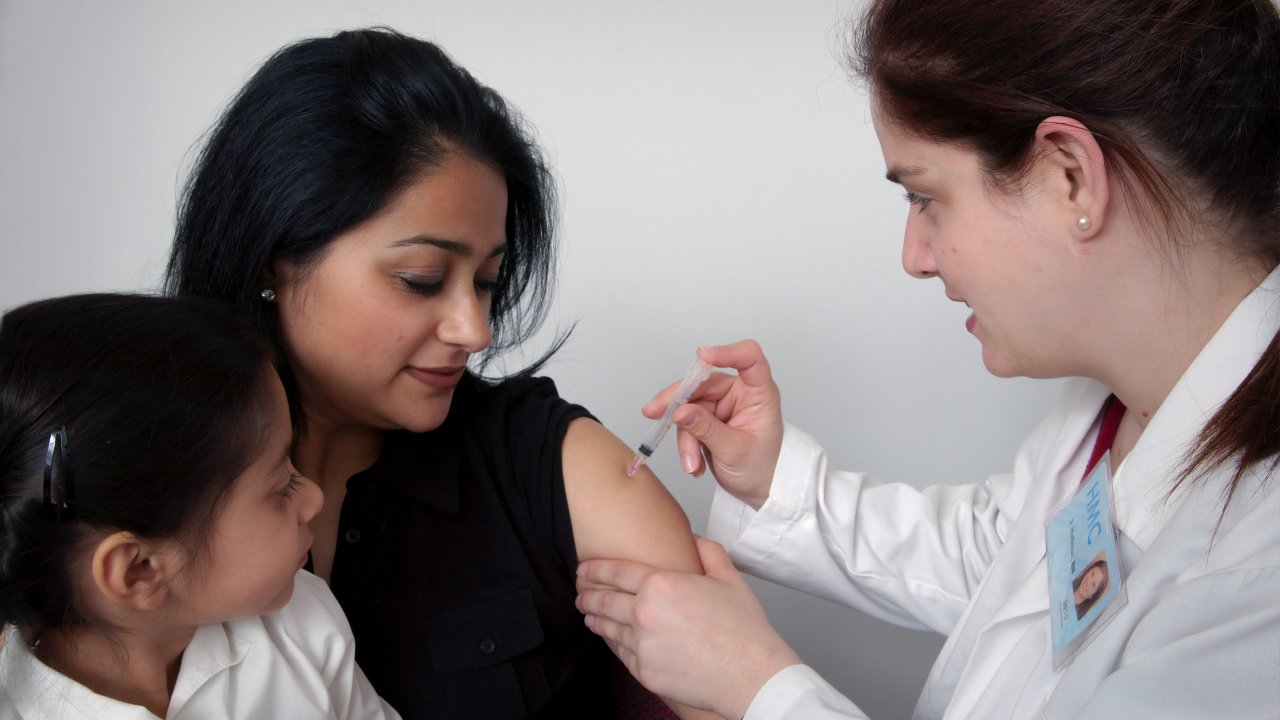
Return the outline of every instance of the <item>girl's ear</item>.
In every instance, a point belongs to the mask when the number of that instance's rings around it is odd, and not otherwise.
[[[166,600],[171,580],[182,566],[183,560],[178,543],[145,540],[128,532],[120,531],[107,536],[98,543],[92,558],[92,575],[96,587],[109,602],[137,610],[154,610]]]
[[[1042,121],[1037,128],[1035,138],[1036,154],[1042,165],[1042,177],[1050,199],[1062,208],[1062,223],[1069,225],[1075,237],[1084,241],[1092,240],[1105,225],[1110,201],[1108,173],[1101,148],[1090,130],[1077,120],[1054,115]]]

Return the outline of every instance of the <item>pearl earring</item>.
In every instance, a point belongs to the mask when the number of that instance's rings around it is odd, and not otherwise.
[[[1088,231],[1091,227],[1091,222],[1087,216],[1080,216],[1077,221],[1077,227],[1082,231]]]
[[[260,291],[260,298],[267,303],[274,303],[277,298],[276,292],[270,288],[266,288]]]

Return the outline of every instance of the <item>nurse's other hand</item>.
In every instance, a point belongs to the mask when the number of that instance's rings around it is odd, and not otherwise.
[[[579,566],[578,574],[589,582],[610,587],[583,588],[576,603],[593,632],[605,638],[632,674],[647,688],[668,700],[715,712],[727,718],[741,718],[760,688],[781,669],[801,662],[798,657],[774,630],[752,592],[719,544],[697,537],[697,547],[706,575],[663,571],[641,563],[613,560],[588,560]]]
[[[673,416],[677,431],[677,444],[683,470],[696,476],[704,472],[709,462],[712,473],[724,489],[757,510],[767,498],[780,451],[783,432],[780,392],[772,378],[769,364],[758,344],[752,340],[744,340],[729,345],[698,348],[697,356],[714,367],[736,369],[737,375],[714,373]],[[676,392],[679,382],[666,388],[641,409],[650,418],[660,417]]]

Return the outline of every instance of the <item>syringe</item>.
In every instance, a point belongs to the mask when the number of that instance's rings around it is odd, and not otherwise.
[[[712,367],[698,358],[688,369],[675,395],[663,415],[656,421],[649,434],[639,446],[633,461],[627,469],[627,476],[632,477],[653,453],[670,428],[674,411],[687,402],[690,396],[709,375]]]

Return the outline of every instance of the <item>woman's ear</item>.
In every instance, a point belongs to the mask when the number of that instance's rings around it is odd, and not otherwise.
[[[1108,174],[1102,150],[1092,132],[1076,119],[1053,115],[1042,121],[1037,128],[1035,138],[1036,154],[1042,164],[1042,177],[1051,200],[1062,208],[1062,223],[1070,225],[1075,237],[1085,240],[1092,240],[1105,224],[1110,200]]]
[[[279,285],[281,273],[280,260],[276,259],[267,263],[262,269],[259,275],[258,286],[261,289],[271,288],[274,289]]]
[[[182,565],[183,559],[177,543],[144,540],[129,532],[120,531],[107,536],[99,542],[92,556],[92,575],[95,586],[108,602],[136,610],[152,610],[160,606],[166,598],[170,582]]]

